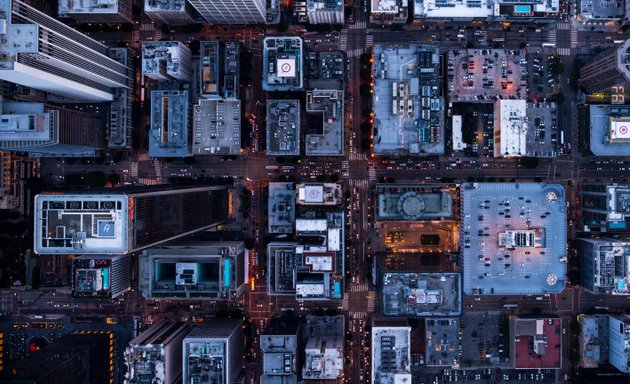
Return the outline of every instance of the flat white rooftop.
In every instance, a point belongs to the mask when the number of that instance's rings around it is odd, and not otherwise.
[[[371,342],[372,348],[372,377],[371,384],[396,384],[407,378],[407,383],[411,383],[410,364],[411,355],[410,350],[410,341],[411,327],[407,326],[374,326],[372,329],[372,338]]]
[[[527,127],[528,129],[527,116],[527,104],[526,100],[497,100],[494,107],[495,157],[507,157],[522,156],[526,155]]]

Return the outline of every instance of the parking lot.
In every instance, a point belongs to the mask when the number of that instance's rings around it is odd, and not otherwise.
[[[529,99],[535,101],[542,101],[546,98],[550,97],[556,90],[557,84],[556,80],[557,76],[554,75],[552,69],[557,59],[554,55],[534,54],[529,56],[528,70],[529,76],[528,81],[529,95]]]
[[[487,368],[483,369],[468,370],[464,369],[459,370],[445,369],[440,379],[436,378],[432,383],[467,383],[471,382],[480,383],[495,383],[500,382],[527,383],[536,382],[537,384],[552,383],[556,382],[554,370],[548,369],[517,370],[513,369],[499,369]]]
[[[470,49],[468,50],[457,50],[449,51],[447,64],[449,93],[452,101],[485,102],[492,102],[498,99],[522,99],[527,97],[527,59],[524,51],[518,50],[494,49]]]

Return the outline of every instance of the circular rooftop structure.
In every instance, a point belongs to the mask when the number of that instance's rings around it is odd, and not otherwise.
[[[546,282],[549,286],[553,286],[558,282],[558,278],[555,274],[551,273],[546,277]]]
[[[426,208],[426,204],[422,196],[416,192],[411,191],[407,192],[400,196],[397,203],[397,208],[401,215],[407,220],[415,220],[419,219],[422,215]]]

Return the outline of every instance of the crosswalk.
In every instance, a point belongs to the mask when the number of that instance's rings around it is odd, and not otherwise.
[[[163,35],[161,30],[157,30],[156,29],[154,38],[156,41],[160,41],[162,39]]]
[[[364,53],[365,49],[366,48],[358,48],[348,51],[346,51],[348,57],[357,57]]]
[[[346,294],[342,300],[342,307],[344,311],[347,311],[349,307],[349,299],[347,295]]]
[[[368,173],[370,182],[371,181],[375,181],[376,179],[376,170],[374,168],[370,167]]]
[[[349,29],[366,29],[367,25],[367,22],[365,21],[359,21],[349,25]]]
[[[558,22],[556,25],[556,29],[559,30],[568,30],[572,27],[571,26],[570,22]]]
[[[160,161],[154,158],[153,163],[155,171],[155,175],[157,178],[161,178],[161,171],[162,169]]]
[[[374,42],[374,38],[372,34],[368,34],[367,36],[366,34],[366,47],[372,47]]]
[[[129,173],[131,177],[138,177],[138,162],[136,161],[130,163],[130,168]]]
[[[339,50],[343,52],[345,52],[347,48],[347,40],[348,30],[346,29],[342,29],[339,36]]]
[[[578,45],[578,31],[576,30],[571,30],[571,46],[572,48],[576,48]]]
[[[350,152],[349,155],[349,160],[366,160],[367,158],[366,154],[364,153],[354,152]]]
[[[366,283],[363,284],[353,285],[350,287],[350,292],[367,292],[368,290],[368,284]]]
[[[554,44],[556,44],[556,29],[554,28],[549,28],[548,31],[548,42]]]
[[[352,187],[359,188],[367,188],[369,183],[367,180],[363,179],[359,180],[351,180],[350,183]]]
[[[143,31],[153,31],[155,27],[154,26],[152,23],[142,23],[141,26],[140,30]]]
[[[370,312],[374,312],[375,302],[374,297],[375,299],[376,292],[374,291],[369,291],[368,296],[368,310],[367,308],[368,313]]]
[[[570,56],[571,54],[571,49],[569,48],[557,48],[557,51],[558,55],[565,56]]]
[[[364,319],[367,317],[367,313],[365,312],[360,312],[350,311],[349,313],[349,317],[352,319]]]

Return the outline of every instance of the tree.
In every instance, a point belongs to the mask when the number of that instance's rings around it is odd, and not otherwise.
[[[559,104],[564,102],[566,98],[564,94],[562,93],[555,93],[550,97],[550,101],[555,102]]]
[[[91,188],[101,188],[106,184],[107,180],[107,178],[104,172],[100,171],[90,171],[85,178],[85,180],[86,184]]]
[[[539,162],[539,158],[535,157],[524,157],[519,159],[519,164],[525,168],[535,168],[538,166]]]

